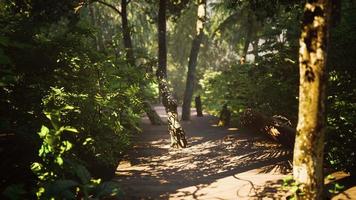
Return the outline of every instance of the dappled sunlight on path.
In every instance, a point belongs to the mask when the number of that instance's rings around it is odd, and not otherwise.
[[[170,142],[166,126],[151,126],[145,117],[142,123],[143,133],[136,136],[134,147],[118,167],[115,180],[121,184],[125,194],[125,199],[259,199],[263,197],[275,198],[278,194],[273,188],[271,193],[266,187],[269,183],[276,182],[289,173],[291,152],[260,135],[242,132],[233,127],[227,128],[213,127],[217,120],[208,114],[201,118],[192,117],[192,121],[183,123],[188,139],[188,148],[182,149],[169,149]],[[159,113],[164,116],[164,107],[156,107]]]

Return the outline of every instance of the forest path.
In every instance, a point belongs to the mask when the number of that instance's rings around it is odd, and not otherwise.
[[[282,194],[276,192],[276,187],[283,177],[290,172],[290,166],[291,152],[270,140],[260,135],[243,132],[234,127],[224,128],[216,126],[217,118],[206,114],[202,117],[197,117],[193,109],[191,121],[182,123],[185,130],[188,142],[188,148],[182,149],[171,149],[167,126],[151,126],[146,116],[142,121],[143,133],[135,136],[135,143],[133,148],[119,165],[114,180],[119,182],[125,194],[124,199],[225,199],[280,199]],[[156,110],[164,120],[166,116],[163,106],[155,106]]]

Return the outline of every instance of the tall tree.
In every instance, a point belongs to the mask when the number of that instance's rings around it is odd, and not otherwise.
[[[135,58],[133,49],[131,33],[129,24],[128,19],[127,7],[130,1],[128,0],[121,0],[121,10],[117,8],[113,5],[105,1],[101,0],[94,0],[91,2],[97,2],[110,8],[120,15],[122,23],[121,24],[122,31],[123,37],[123,42],[125,50],[125,56],[128,64],[132,67],[136,67]],[[163,122],[157,113],[152,107],[150,103],[146,100],[144,94],[143,95],[144,88],[144,87],[141,83],[140,88],[141,92],[142,91],[143,96],[142,97],[143,103],[142,105],[152,125],[160,125],[164,124]]]
[[[190,114],[192,97],[193,95],[195,82],[197,61],[201,43],[204,35],[204,26],[206,18],[206,0],[198,0],[197,18],[196,27],[196,34],[192,42],[192,45],[189,58],[188,67],[187,77],[186,82],[186,86],[184,94],[183,104],[182,109],[182,120],[190,120]]]
[[[167,117],[168,123],[168,130],[171,137],[171,146],[177,148],[182,147],[180,148],[184,148],[188,145],[185,137],[185,133],[182,127],[179,122],[178,114],[177,109],[177,102],[173,97],[169,89],[167,78],[167,55],[166,32],[166,0],[159,0],[158,23],[158,68],[156,74],[159,85],[159,89],[162,96],[162,102],[164,106],[167,113],[168,119]]]
[[[129,26],[128,19],[127,6],[129,2],[128,0],[121,0],[121,12],[119,13],[121,16],[122,22],[123,38],[123,42],[125,49],[126,55],[126,59],[131,66],[136,66],[135,59],[132,42],[131,35],[130,27]],[[163,122],[157,113],[152,107],[148,101],[143,96],[143,106],[146,113],[149,119],[153,125],[159,125],[163,124]],[[143,85],[141,83],[140,88],[143,93],[144,90]]]
[[[254,25],[253,24],[254,20],[251,18],[253,17],[251,12],[252,11],[248,10],[246,22],[246,34],[244,42],[242,54],[240,60],[240,64],[244,64],[246,61],[246,57],[248,53],[248,51],[252,36],[252,31]]]
[[[308,0],[305,5],[300,40],[299,60],[300,74],[299,99],[299,107],[297,131],[294,150],[293,167],[293,175],[296,182],[301,184],[302,190],[304,194],[301,199],[322,199],[323,185],[323,157],[324,143],[325,121],[325,96],[326,74],[326,63],[329,25],[331,9],[330,0]]]
[[[96,11],[92,4],[89,4],[89,14],[91,22],[91,24],[95,27],[97,27],[98,26],[97,21],[96,12],[94,11]],[[98,51],[103,51],[105,47],[104,48],[104,43],[101,36],[95,35],[95,40],[96,46]]]

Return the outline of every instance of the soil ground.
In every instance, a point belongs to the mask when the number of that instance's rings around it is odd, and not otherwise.
[[[262,135],[245,132],[233,127],[216,127],[217,118],[206,114],[202,117],[197,117],[193,109],[191,122],[181,122],[185,130],[189,147],[184,149],[170,149],[170,140],[166,125],[160,126],[154,126],[150,125],[148,118],[143,118],[141,126],[144,132],[134,137],[136,142],[125,158],[118,166],[115,179],[121,186],[124,193],[124,199],[130,200],[137,199],[202,199],[206,200],[213,199],[284,199],[286,195],[283,191],[279,190],[282,178],[291,173],[291,164],[292,152]],[[166,120],[164,107],[156,106],[155,108],[161,117]]]

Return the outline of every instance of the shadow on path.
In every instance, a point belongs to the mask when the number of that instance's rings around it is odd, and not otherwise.
[[[134,137],[135,144],[128,154],[125,161],[121,162],[117,170],[115,180],[121,184],[125,194],[124,199],[250,199],[260,199],[262,191],[267,196],[273,197],[274,194],[261,190],[268,181],[277,181],[290,171],[290,164],[291,152],[263,136],[255,134],[243,132],[234,127],[222,128],[215,126],[217,119],[208,115],[200,118],[193,117],[191,122],[182,122],[187,135],[189,147],[184,149],[169,149],[170,142],[166,126],[151,126],[145,117],[142,122],[143,133]],[[156,107],[159,114],[164,117],[164,107]]]

